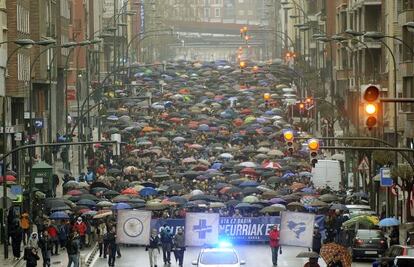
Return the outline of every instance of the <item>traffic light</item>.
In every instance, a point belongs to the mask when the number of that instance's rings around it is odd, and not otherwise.
[[[299,104],[299,111],[302,115],[304,113],[305,107],[305,103],[301,102]]]
[[[293,147],[294,135],[292,130],[285,130],[283,131],[283,135],[287,148],[287,150],[291,153],[293,153]]]
[[[242,69],[246,67],[246,62],[244,61],[240,61],[239,65],[241,69]]]
[[[378,85],[374,85],[370,84],[370,85],[365,86],[361,91],[362,96],[361,101],[363,105],[363,115],[364,113],[363,120],[364,126],[368,128],[370,130],[378,125],[378,115],[379,105],[380,89]]]
[[[316,167],[315,166],[318,161],[318,154],[320,145],[319,144],[319,140],[313,138],[308,140],[308,146],[310,158],[310,162],[312,167]]]

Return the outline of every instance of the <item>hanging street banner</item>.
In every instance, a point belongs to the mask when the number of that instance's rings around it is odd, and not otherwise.
[[[284,245],[304,247],[312,247],[313,235],[314,226],[315,222],[315,214],[298,212],[281,212],[280,235],[280,245]]]
[[[116,239],[117,243],[127,244],[148,245],[149,243],[151,224],[151,211],[133,210],[118,210],[117,220]]]
[[[280,225],[281,216],[263,216],[259,217],[244,217],[240,218],[224,217],[220,217],[219,222],[219,236],[233,242],[264,242],[268,241],[268,231],[272,225]],[[164,225],[168,225],[170,228],[173,234],[175,234],[179,228],[185,229],[185,219],[153,219],[151,223],[151,228],[159,229]],[[315,222],[319,227],[319,231],[322,232],[325,230],[324,223],[324,215],[317,215],[315,218]]]
[[[214,244],[218,242],[219,232],[219,213],[186,213],[185,226],[185,244],[188,246],[202,246],[208,244]]]

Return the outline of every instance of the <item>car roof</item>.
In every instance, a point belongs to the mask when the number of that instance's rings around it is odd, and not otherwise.
[[[347,205],[345,206],[349,209],[366,209],[370,210],[371,208],[370,206],[366,205]]]
[[[396,259],[414,259],[414,256],[397,256]]]

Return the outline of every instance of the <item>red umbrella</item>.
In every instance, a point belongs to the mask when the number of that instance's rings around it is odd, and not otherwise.
[[[71,190],[66,193],[68,195],[74,196],[78,196],[83,194],[82,191],[78,190]]]
[[[251,168],[245,168],[243,169],[242,169],[240,173],[245,175],[249,175],[256,176],[258,175],[255,169]]]
[[[15,177],[11,175],[6,175],[6,182],[14,182],[16,181],[16,177]],[[3,176],[0,176],[0,182],[3,182]]]
[[[132,188],[128,188],[124,189],[121,193],[121,194],[126,195],[138,195],[138,193],[136,189]]]
[[[181,118],[173,117],[174,118],[170,118],[169,121],[176,123],[181,123],[182,121],[182,119]]]
[[[243,124],[244,123],[242,119],[238,118],[233,121],[233,125],[237,126],[238,127],[242,126]]]
[[[241,110],[240,113],[240,114],[247,115],[252,114],[252,110],[248,108],[245,108]]]

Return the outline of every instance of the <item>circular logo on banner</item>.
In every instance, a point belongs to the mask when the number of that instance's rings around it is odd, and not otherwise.
[[[124,222],[123,229],[126,235],[127,235],[130,237],[138,237],[143,231],[143,223],[137,218],[133,217],[128,219]]]

